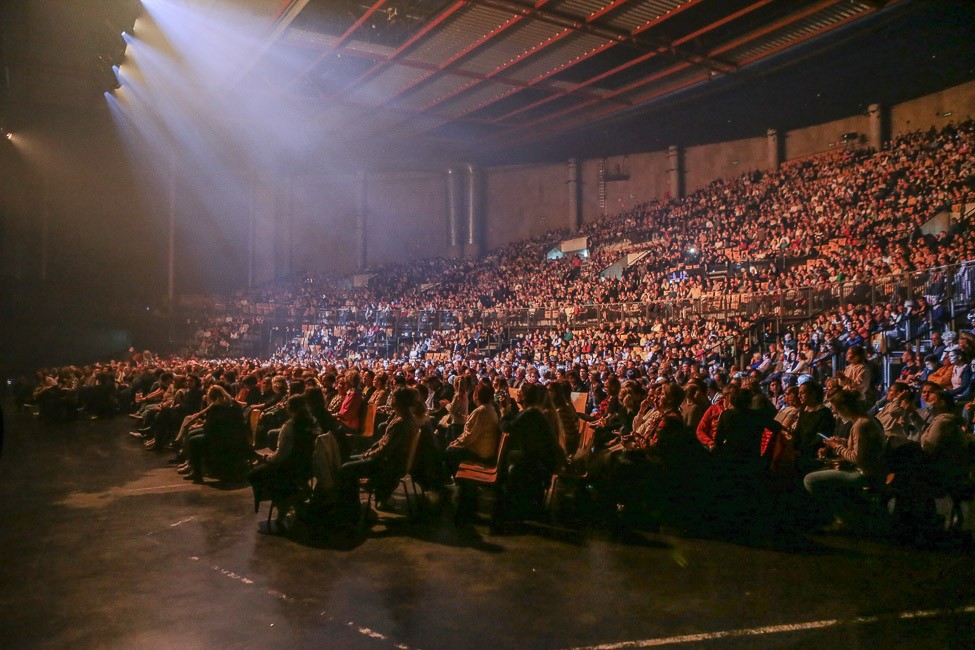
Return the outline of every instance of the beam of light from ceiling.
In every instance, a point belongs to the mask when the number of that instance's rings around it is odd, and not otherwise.
[[[194,193],[202,206],[228,226],[239,224],[248,217],[242,210],[252,190],[255,173],[281,179],[304,161],[313,160],[323,168],[349,173],[349,151],[340,149],[321,135],[332,126],[268,93],[227,91],[242,59],[266,40],[266,24],[257,16],[208,3],[194,4],[172,0],[145,0],[146,15],[139,18],[127,40],[129,56],[117,72],[124,86],[107,100],[118,129],[136,131],[139,137],[126,136],[126,143],[138,157],[156,159],[147,162],[147,168],[160,175],[157,180],[164,183],[172,150],[178,151],[181,186]],[[307,58],[291,57],[272,47],[259,66],[269,74],[291,79],[307,62]]]

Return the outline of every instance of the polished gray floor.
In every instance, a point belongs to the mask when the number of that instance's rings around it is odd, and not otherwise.
[[[180,478],[162,455],[147,452],[127,434],[127,419],[44,426],[28,413],[7,410],[7,441],[0,464],[0,648],[408,648],[412,649],[633,647],[724,648],[975,648],[975,566],[971,552],[953,545],[921,550],[874,539],[810,535],[756,537],[747,542],[639,532],[614,538],[604,532],[531,524],[503,537],[490,536],[484,525],[456,529],[448,513],[415,523],[390,514],[367,535],[286,538],[261,534],[265,512],[255,515],[249,489],[238,486],[194,485]]]

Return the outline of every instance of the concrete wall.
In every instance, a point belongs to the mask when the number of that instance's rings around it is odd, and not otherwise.
[[[609,156],[604,161],[605,170],[614,171],[618,168],[629,173],[629,180],[613,181],[606,183],[606,199],[604,211],[599,206],[599,178],[598,174],[600,159],[589,159],[581,162],[582,198],[583,220],[589,223],[605,214],[612,215],[631,208],[635,205],[643,202],[650,196],[664,196],[668,190],[667,169],[668,163],[666,150],[621,156]]]
[[[895,136],[901,134],[931,127],[942,128],[950,122],[960,122],[975,116],[975,81],[947,89],[941,92],[906,102],[892,108],[890,112],[890,133]]]
[[[367,258],[370,265],[388,262],[403,262],[413,259],[446,256],[447,244],[447,210],[446,173],[423,173],[370,175],[367,184]]]
[[[510,242],[525,239],[555,229],[567,228],[569,224],[569,192],[567,184],[568,174],[565,163],[548,165],[497,167],[483,170],[485,250],[489,250]]]
[[[764,170],[769,168],[767,137],[760,137],[715,144],[691,147],[682,152],[685,194],[689,194],[706,186],[717,178],[734,177],[751,170]]]
[[[293,190],[292,221],[294,230],[292,256],[294,268],[299,271],[330,269],[351,272],[355,267],[355,204],[354,191],[355,179],[352,174],[314,177],[304,176],[296,179]]]
[[[368,187],[368,262],[372,264],[448,254],[446,230],[447,207],[445,174],[418,173],[370,176]],[[487,251],[505,244],[569,226],[568,170],[565,162],[541,165],[509,166],[483,169],[483,249]],[[350,192],[352,176],[346,179],[318,180],[300,190],[304,199],[294,201],[294,268],[334,268],[348,270],[354,269],[354,204]],[[605,169],[627,171],[629,179],[606,183],[605,209],[600,209],[598,172],[600,159],[579,160],[580,211],[584,223],[619,213],[649,199],[669,197],[667,150],[605,158]],[[680,152],[685,194],[699,190],[717,178],[733,177],[748,171],[769,169],[768,139],[762,136],[687,148]],[[975,81],[888,109],[891,135],[962,120],[975,112]],[[841,146],[843,134],[854,132],[866,136],[870,128],[866,113],[778,134],[785,161],[801,158]],[[466,189],[466,172],[462,172],[462,186]]]
[[[784,152],[786,161],[804,157],[825,151],[840,145],[843,134],[855,132],[861,134],[865,137],[869,130],[869,123],[867,115],[863,114],[787,132],[785,134]]]

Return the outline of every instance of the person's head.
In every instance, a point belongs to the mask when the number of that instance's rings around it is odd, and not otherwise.
[[[311,417],[304,395],[291,395],[287,401],[287,412],[290,418],[302,419]]]
[[[536,383],[524,383],[519,392],[519,400],[525,408],[532,407],[538,407],[544,403],[546,395],[546,389],[544,385]]]
[[[835,391],[830,394],[830,404],[838,416],[845,420],[853,420],[864,415],[867,409],[859,392],[852,390],[841,389]]]
[[[900,400],[906,396],[910,391],[910,387],[907,383],[899,381],[895,381],[888,389],[886,396],[887,402],[895,402]]]
[[[230,395],[222,385],[218,384],[214,384],[207,390],[207,402],[212,405],[216,404],[227,405],[231,403],[232,399]]]
[[[316,412],[323,410],[327,408],[323,391],[321,387],[316,385],[306,387],[304,395],[306,401],[306,405],[311,411]]]
[[[356,370],[349,370],[344,375],[345,384],[348,390],[358,390],[361,386],[361,378],[360,373]]]
[[[656,407],[661,411],[674,411],[678,409],[685,399],[686,394],[683,388],[677,382],[669,382],[662,385],[658,394]]]
[[[955,400],[950,394],[942,390],[933,394],[931,404],[930,404],[932,413],[937,414],[954,413],[955,409]]]
[[[272,389],[274,393],[281,394],[285,393],[288,387],[288,383],[286,379],[283,375],[275,375],[272,379]]]
[[[786,405],[793,407],[798,407],[800,403],[799,398],[799,391],[797,386],[789,385],[784,389],[784,400]]]
[[[824,390],[821,384],[815,381],[810,380],[803,383],[797,388],[800,405],[807,407],[814,407],[819,405],[823,402],[824,396]]]
[[[922,383],[920,390],[920,395],[921,399],[925,405],[931,405],[934,399],[936,394],[942,392],[942,387],[937,383],[929,381],[926,381]]]
[[[847,363],[856,364],[863,363],[866,359],[866,354],[864,348],[858,345],[850,347],[847,351],[846,356]]]
[[[479,382],[474,390],[474,403],[479,406],[492,403],[494,399],[494,389],[488,382]]]
[[[412,413],[412,409],[415,403],[419,400],[419,396],[416,390],[408,387],[401,387],[394,390],[392,396],[392,407],[395,412],[402,417],[409,417]]]

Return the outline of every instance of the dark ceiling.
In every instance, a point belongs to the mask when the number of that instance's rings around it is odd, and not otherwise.
[[[787,129],[864,111],[868,103],[892,104],[975,78],[975,3],[957,0],[534,0],[238,0],[181,0],[203,8],[242,6],[264,18],[267,37],[240,75],[232,92],[269,96],[320,116],[315,123],[335,143],[349,142],[383,160],[468,159],[485,163],[522,162],[609,155],[759,135],[770,127]],[[8,123],[28,120],[40,107],[87,108],[98,106],[120,52],[117,30],[129,27],[142,10],[135,0],[21,0],[0,8],[0,51],[6,72],[0,111]]]

